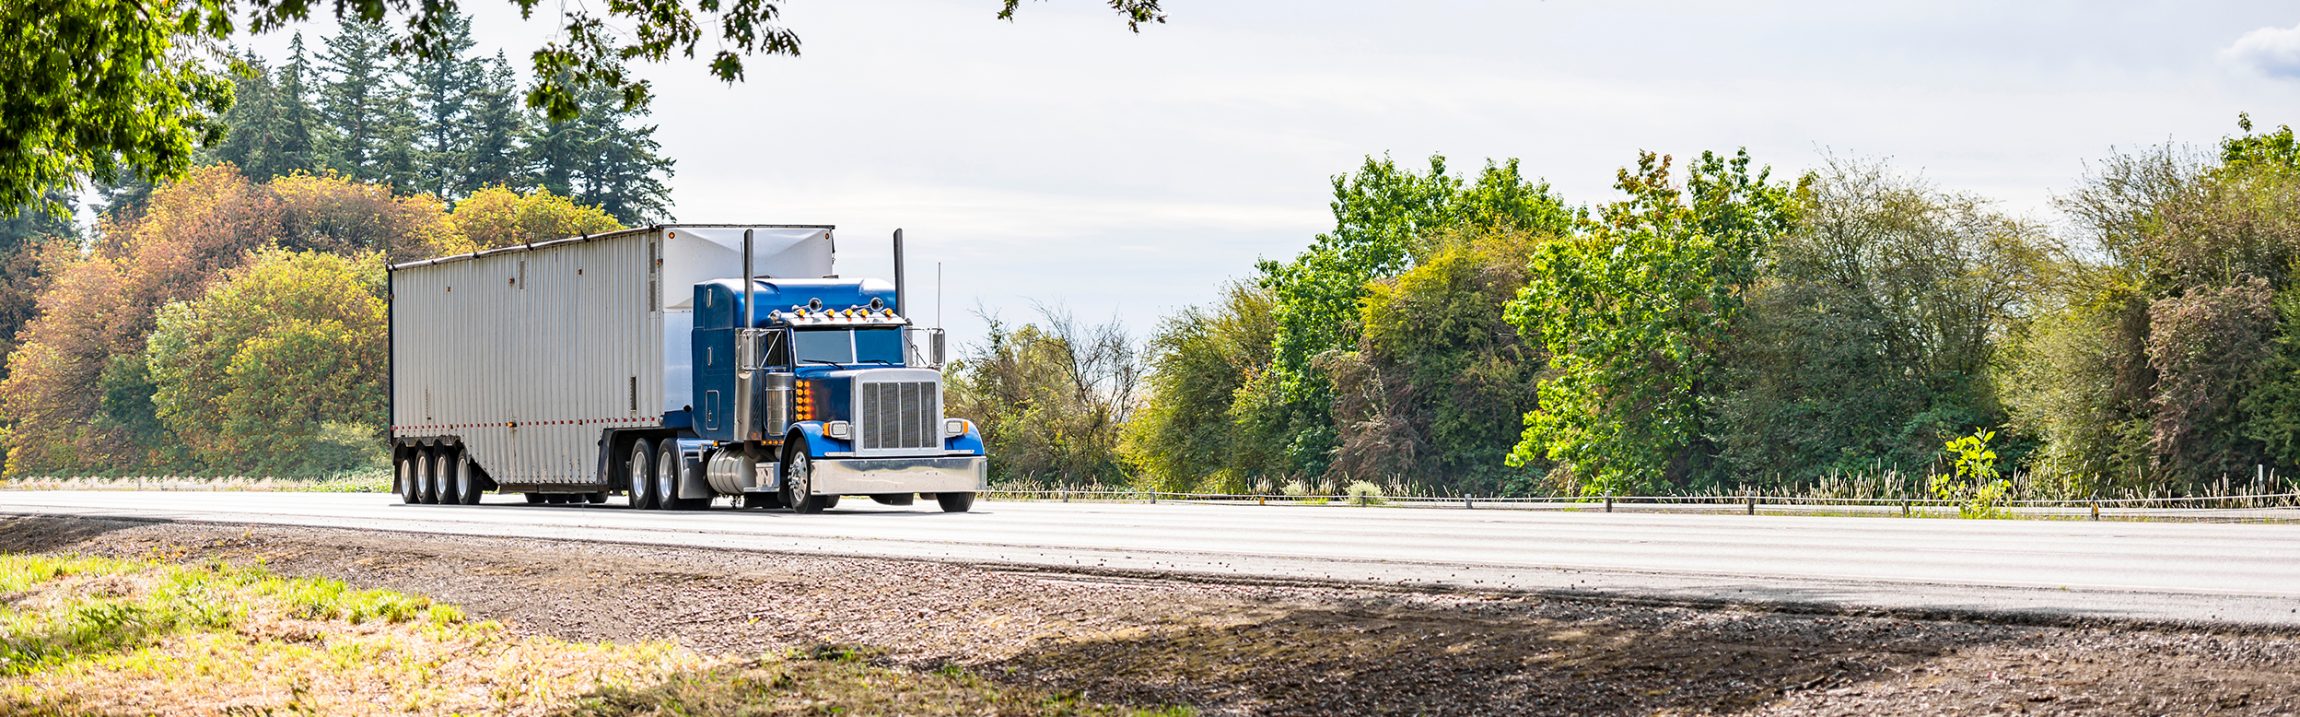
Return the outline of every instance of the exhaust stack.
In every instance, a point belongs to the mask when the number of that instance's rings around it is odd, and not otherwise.
[[[897,227],[893,234],[893,269],[895,289],[895,302],[897,311],[907,319],[910,307],[906,300],[906,291],[903,230]]]
[[[753,303],[754,298],[753,255],[753,229],[745,229],[742,246],[743,278],[742,290],[743,294],[741,329],[755,329],[756,312]]]

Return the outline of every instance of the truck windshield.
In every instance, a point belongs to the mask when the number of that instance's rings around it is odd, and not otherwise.
[[[793,331],[793,343],[798,363],[837,363],[880,362],[899,365],[902,361],[902,337],[900,328],[872,328],[868,329],[812,329]]]

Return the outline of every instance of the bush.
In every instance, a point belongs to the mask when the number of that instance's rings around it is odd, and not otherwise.
[[[1358,481],[1349,484],[1345,487],[1345,491],[1351,504],[1363,506],[1382,505],[1387,503],[1386,494],[1380,486],[1370,482]]]

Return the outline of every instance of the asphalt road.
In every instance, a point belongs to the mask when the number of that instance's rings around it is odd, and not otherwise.
[[[515,497],[492,496],[481,506],[407,506],[377,494],[0,491],[0,514],[48,514],[617,542],[1263,579],[1294,579],[1521,591],[1620,598],[2062,618],[2108,618],[2300,627],[2300,525],[1914,519],[1284,506],[982,502],[969,514],[940,514],[929,504],[898,509],[851,498],[822,515],[720,508],[705,512],[641,512],[614,506],[529,506]]]

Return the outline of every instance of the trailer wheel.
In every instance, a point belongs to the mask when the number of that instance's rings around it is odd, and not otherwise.
[[[396,459],[397,469],[398,491],[403,504],[420,504],[420,478],[417,468],[418,464],[417,455],[412,453],[403,453]]]
[[[830,503],[826,496],[812,496],[812,466],[805,439],[797,437],[787,446],[785,459],[781,462],[782,476],[782,496],[784,504],[795,512],[805,514],[818,513],[828,508]]]
[[[968,512],[973,504],[976,494],[971,492],[946,492],[936,494],[936,498],[940,507],[944,512],[959,513]]]
[[[645,439],[641,439],[635,442],[627,458],[625,466],[629,484],[627,492],[628,507],[635,509],[651,509],[656,507],[654,493],[651,488],[653,481],[653,459],[651,442]]]
[[[432,449],[426,448],[421,450],[418,459],[420,464],[421,484],[420,500],[424,504],[436,504],[440,502],[439,487],[440,478],[438,474],[437,456]]]
[[[459,447],[451,457],[454,468],[454,473],[457,483],[456,493],[462,505],[478,505],[484,492],[473,466],[461,455],[462,451]]]
[[[453,450],[444,447],[435,449],[433,460],[434,481],[438,504],[452,505],[462,503],[459,489],[459,475],[453,456]]]
[[[697,500],[680,498],[678,492],[683,477],[684,461],[680,454],[677,441],[663,441],[659,446],[655,462],[655,489],[657,504],[664,510],[690,510],[707,507],[709,503],[708,499]]]

